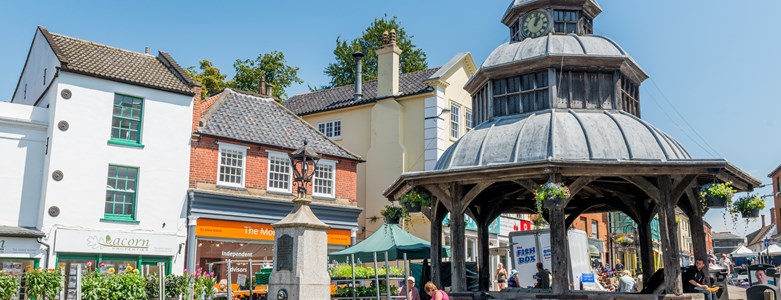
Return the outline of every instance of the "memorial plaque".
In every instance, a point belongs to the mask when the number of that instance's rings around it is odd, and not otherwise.
[[[277,247],[276,246],[277,252],[276,270],[287,270],[292,271],[293,251],[293,238],[286,234],[279,237]]]

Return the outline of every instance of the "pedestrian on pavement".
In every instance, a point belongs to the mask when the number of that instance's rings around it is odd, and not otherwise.
[[[724,253],[723,252],[722,257],[719,262],[719,266],[720,266],[726,269],[726,278],[730,278],[731,270],[731,261],[726,253]]]
[[[615,271],[620,272],[624,270],[624,266],[622,265],[620,260],[618,259],[617,258],[615,265]]]
[[[507,272],[504,268],[502,263],[498,263],[497,269],[496,270],[496,274],[498,285],[500,291],[506,288],[507,286],[506,281],[507,283]]]
[[[695,264],[696,265],[689,266],[685,271],[682,276],[683,282],[683,289],[684,293],[703,293],[705,296],[705,300],[716,300],[716,294],[708,290],[709,286],[705,284],[706,277],[704,273],[704,268],[705,264],[703,258],[697,258]]]
[[[401,287],[400,287],[398,291],[399,295],[404,295],[408,294],[408,299],[413,300],[421,300],[418,289],[416,288],[415,283],[415,278],[411,276],[409,277],[408,277],[405,285]],[[408,291],[407,287],[410,287],[409,292],[406,291]]]
[[[449,300],[448,294],[443,291],[438,289],[435,284],[430,281],[426,283],[424,287],[424,291],[430,296],[432,300]]]
[[[637,284],[636,280],[632,277],[631,278],[631,273],[629,270],[625,270],[624,272],[623,270],[623,274],[624,275],[619,278],[619,286],[618,291],[624,293],[629,293],[636,292],[636,288]]]
[[[537,281],[537,282],[534,287],[536,288],[549,289],[550,287],[550,273],[549,271],[544,269],[542,263],[538,262],[536,265],[538,271],[534,276],[534,277]]]

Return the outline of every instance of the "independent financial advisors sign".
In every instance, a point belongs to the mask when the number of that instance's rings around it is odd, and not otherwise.
[[[124,232],[102,231],[78,230],[64,230],[57,230],[55,248],[57,252],[84,253],[130,254],[136,254],[170,256],[178,249],[177,237],[174,235],[150,234]]]

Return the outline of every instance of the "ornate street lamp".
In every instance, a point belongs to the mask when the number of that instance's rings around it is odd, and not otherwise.
[[[289,154],[289,156],[294,175],[293,181],[298,184],[297,192],[298,194],[297,198],[302,198],[306,197],[307,190],[306,186],[310,184],[315,172],[321,156],[313,150],[309,148],[307,140],[305,140],[302,147]],[[311,170],[309,164],[311,163]]]

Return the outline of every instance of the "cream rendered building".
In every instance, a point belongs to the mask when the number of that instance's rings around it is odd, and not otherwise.
[[[341,145],[364,158],[367,162],[358,166],[357,194],[359,206],[364,209],[359,221],[358,240],[372,234],[383,222],[380,213],[381,209],[390,202],[381,194],[402,172],[432,170],[438,158],[450,145],[471,128],[471,96],[462,88],[477,69],[470,53],[459,53],[443,66],[412,73],[400,74],[399,59],[401,51],[393,41],[377,49],[378,63],[378,80],[362,82],[362,89],[358,92],[354,84],[295,96],[285,102],[285,106]],[[419,213],[412,216],[412,222],[405,224],[405,229],[426,240],[430,238],[428,220]],[[372,217],[381,217],[373,223]]]

